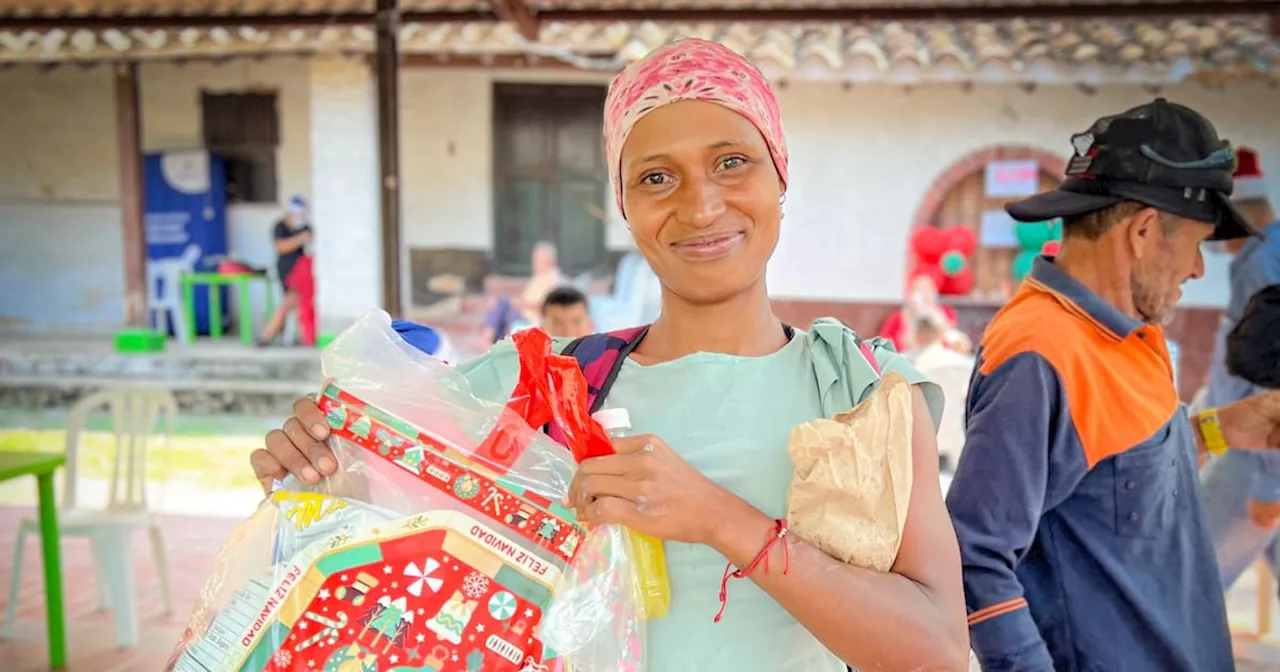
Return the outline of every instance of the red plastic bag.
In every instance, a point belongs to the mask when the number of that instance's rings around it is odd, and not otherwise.
[[[604,429],[590,417],[587,400],[587,382],[575,358],[553,354],[549,336],[539,328],[519,331],[512,336],[520,360],[520,376],[507,405],[492,433],[476,450],[476,455],[497,467],[508,468],[515,463],[530,439],[530,435],[552,421],[562,430],[565,445],[578,463],[589,458],[613,454],[612,445]]]

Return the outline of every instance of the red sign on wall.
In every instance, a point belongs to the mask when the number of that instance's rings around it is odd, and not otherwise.
[[[1019,161],[995,161],[987,164],[985,174],[985,193],[988,198],[1013,198],[1033,195],[1038,192],[1040,171],[1036,160],[1021,160]]]

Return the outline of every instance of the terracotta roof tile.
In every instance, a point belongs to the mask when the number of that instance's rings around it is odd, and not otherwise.
[[[407,54],[586,55],[625,63],[670,40],[693,36],[717,40],[748,56],[770,73],[858,80],[896,77],[906,72],[921,78],[1030,78],[1069,77],[1086,70],[1130,81],[1162,82],[1185,76],[1280,78],[1280,40],[1270,37],[1265,18],[1224,18],[1108,21],[1015,20],[999,22],[741,23],[619,23],[543,22],[537,44],[526,41],[513,25],[502,23],[428,23],[403,26],[400,47]],[[163,57],[314,52],[370,52],[374,49],[373,30],[367,25],[287,28],[250,28],[231,25],[224,28],[0,31],[0,62],[116,59],[124,56]],[[359,3],[369,0],[295,0],[310,5],[339,2]],[[405,0],[409,2],[455,3],[465,0]],[[238,4],[231,0],[206,0]]]
[[[276,14],[320,15],[338,13],[368,13],[373,11],[375,0],[0,0],[0,17],[165,16],[188,16],[203,15],[226,16]],[[940,9],[1019,5],[1028,6],[1087,6],[1100,4],[1161,5],[1175,9],[1180,2],[1192,2],[1196,0],[525,0],[528,6],[539,11],[677,10],[760,10],[934,8]],[[401,0],[400,8],[407,12],[452,11],[491,11],[491,0]],[[1240,0],[1220,0],[1227,3]]]
[[[373,13],[376,0],[0,0],[0,17],[69,17],[108,16],[112,17],[161,16],[313,15]],[[400,0],[400,10],[408,12],[451,11],[489,11],[491,7],[489,0]]]

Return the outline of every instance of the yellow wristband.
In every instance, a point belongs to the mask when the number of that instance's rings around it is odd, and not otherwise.
[[[1228,451],[1228,445],[1221,427],[1218,409],[1210,408],[1198,413],[1198,427],[1205,444],[1206,451],[1213,455],[1220,455]]]

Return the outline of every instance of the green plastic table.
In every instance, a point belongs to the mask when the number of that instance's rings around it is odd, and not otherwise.
[[[64,610],[62,570],[60,551],[60,540],[53,480],[55,471],[65,464],[64,454],[28,453],[0,451],[0,483],[24,476],[34,476],[37,481],[39,508],[39,520],[42,542],[50,664],[52,669],[63,669],[66,664],[66,624]]]
[[[183,317],[186,322],[186,342],[191,343],[196,335],[195,290],[197,285],[208,286],[208,308],[210,319],[210,338],[219,340],[222,336],[222,321],[216,317],[221,314],[221,292],[217,290],[222,286],[234,285],[238,287],[239,295],[239,329],[242,342],[246,345],[253,345],[251,297],[251,287],[254,282],[263,281],[266,293],[266,307],[268,314],[274,311],[274,295],[269,277],[264,274],[247,273],[241,274],[228,274],[200,272],[184,274],[182,279]]]

